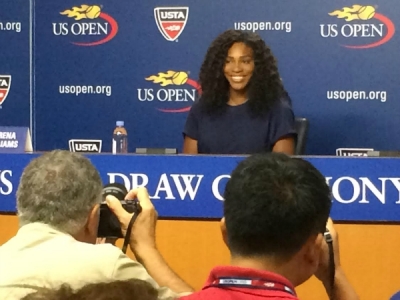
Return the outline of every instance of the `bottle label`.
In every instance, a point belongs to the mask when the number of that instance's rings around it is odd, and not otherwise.
[[[114,154],[119,153],[127,153],[127,135],[119,133],[113,135],[112,151]]]

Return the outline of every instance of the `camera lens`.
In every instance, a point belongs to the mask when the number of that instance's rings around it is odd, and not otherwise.
[[[127,194],[128,192],[126,188],[123,184],[117,183],[112,183],[104,186],[102,194],[103,196],[103,201],[108,195],[112,195],[115,197],[119,200],[123,200]]]
[[[114,237],[118,238],[123,236],[122,235],[119,221],[117,218],[111,211],[106,203],[102,203],[100,207],[100,217],[98,231],[98,237]],[[123,201],[128,192],[126,188],[123,184],[117,183],[112,183],[104,186],[102,193],[103,201],[105,201],[106,197],[109,195],[116,197],[119,201]]]

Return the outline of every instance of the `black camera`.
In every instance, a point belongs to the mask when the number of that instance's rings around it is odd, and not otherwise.
[[[120,225],[118,219],[112,212],[109,208],[105,201],[107,196],[111,195],[117,198],[121,203],[124,209],[130,213],[140,213],[141,209],[140,205],[138,200],[124,200],[128,192],[126,188],[123,184],[117,183],[112,183],[104,186],[102,194],[103,200],[100,206],[100,217],[98,229],[98,237],[115,238],[123,238]]]

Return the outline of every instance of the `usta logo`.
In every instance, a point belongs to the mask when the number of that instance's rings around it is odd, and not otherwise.
[[[367,157],[369,151],[375,151],[371,148],[339,148],[337,149],[336,150],[336,155],[339,156],[348,156],[361,157],[363,156]]]
[[[176,86],[175,88],[160,88],[156,89],[150,88],[138,89],[138,100],[143,102],[148,101],[168,102],[169,103],[182,103],[181,107],[173,108],[171,107],[167,108],[156,108],[160,111],[170,113],[176,113],[189,111],[193,102],[195,101],[197,93],[201,93],[200,86],[195,80],[189,78],[188,72],[180,71],[174,71],[170,70],[165,73],[160,72],[156,75],[149,76],[145,79],[161,86],[161,87]],[[184,84],[190,87],[183,88]]]
[[[76,150],[79,151],[83,151],[98,152],[99,150],[97,146],[93,144],[77,144],[75,147]]]
[[[340,19],[344,19],[345,24],[339,24],[333,23],[320,25],[320,33],[323,38],[335,38],[340,36],[346,38],[353,38],[361,39],[365,38],[368,40],[362,40],[362,44],[356,45],[342,44],[343,47],[354,49],[366,49],[380,46],[388,42],[393,36],[395,32],[395,27],[392,21],[384,15],[376,12],[376,7],[369,5],[361,5],[357,4],[350,7],[344,7],[344,9],[332,11],[329,15]],[[371,38],[375,38],[373,42],[370,42]]]
[[[0,108],[2,104],[3,104],[7,97],[8,96],[11,84],[11,75],[0,75]]]
[[[367,153],[344,153],[343,156],[347,156],[358,157],[366,157],[368,156]]]
[[[86,140],[74,139],[69,141],[69,147],[71,152],[85,152],[100,153],[101,151],[102,144],[102,140]]]
[[[90,6],[85,4],[78,7],[72,7],[72,9],[67,9],[59,13],[80,22],[72,22],[53,23],[53,34],[59,36],[66,36],[70,35],[82,37],[83,35],[85,42],[71,42],[72,44],[80,46],[95,46],[103,44],[114,38],[118,31],[118,25],[115,19],[109,15],[101,11],[102,7],[98,5],[92,5]],[[99,38],[92,38],[92,36],[97,37]],[[92,21],[85,21],[87,20],[94,20]]]
[[[183,31],[186,25],[188,19],[189,9],[188,7],[158,7],[154,9],[154,15],[157,26],[160,32],[167,41],[176,41]]]
[[[13,191],[13,185],[11,181],[12,173],[12,171],[10,170],[0,170],[0,195],[10,195]]]

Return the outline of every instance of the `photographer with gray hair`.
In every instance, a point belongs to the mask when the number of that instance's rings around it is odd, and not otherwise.
[[[142,210],[132,228],[130,239],[130,247],[138,261],[132,260],[116,247],[109,244],[95,244],[98,230],[100,204],[102,200],[102,183],[99,173],[89,160],[81,155],[60,150],[55,150],[32,160],[23,172],[17,192],[17,206],[20,228],[16,236],[0,247],[0,299],[19,299],[41,287],[57,289],[63,284],[67,284],[76,290],[89,283],[106,282],[117,280],[141,279],[147,281],[158,290],[159,299],[172,299],[184,294],[192,292],[192,288],[181,279],[170,269],[157,249],[155,242],[155,228],[157,214],[145,188],[139,188],[129,192],[125,199],[138,199]],[[107,204],[120,222],[123,235],[125,235],[129,223],[133,215],[127,212],[115,197],[107,196]]]

